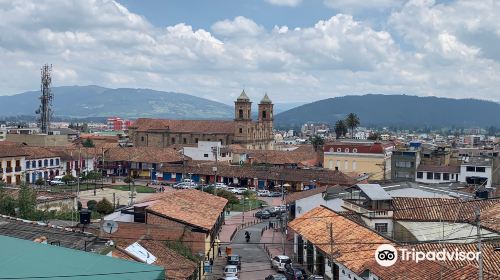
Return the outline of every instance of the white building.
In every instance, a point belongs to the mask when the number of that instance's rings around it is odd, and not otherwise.
[[[479,157],[465,157],[460,167],[459,182],[465,182],[471,184],[482,185],[486,187],[491,187],[493,174],[492,173],[492,169],[493,161],[491,158]]]
[[[222,146],[221,142],[209,141],[199,141],[196,147],[184,147],[183,150],[184,155],[189,157],[194,160],[198,160],[215,161],[217,156],[218,161],[232,161],[232,154],[229,150]]]
[[[458,166],[451,166],[429,165],[420,165],[417,170],[415,176],[415,182],[434,184],[432,183],[446,183],[455,182],[459,181],[460,167]]]
[[[5,141],[7,136],[7,130],[6,126],[2,124],[1,126],[0,124],[0,141]]]

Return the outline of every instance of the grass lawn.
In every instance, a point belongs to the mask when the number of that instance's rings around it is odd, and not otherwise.
[[[144,186],[135,186],[135,189],[137,193],[154,193],[157,191],[153,188]],[[129,186],[127,185],[119,185],[115,186],[111,186],[110,188],[117,190],[125,191],[129,191]]]
[[[241,203],[231,205],[231,211],[239,211],[237,212],[250,211],[259,208],[260,208],[261,203],[262,205],[266,205],[268,204],[264,201],[256,199],[249,199],[247,200],[246,200],[244,206],[241,199],[240,202]]]
[[[50,190],[53,192],[76,192],[77,188],[77,184],[72,184],[72,185],[52,186],[50,186]],[[88,183],[81,183],[80,186],[80,191],[91,190],[95,189],[94,188],[94,184]],[[96,188],[100,188],[101,186],[99,183],[96,187]]]

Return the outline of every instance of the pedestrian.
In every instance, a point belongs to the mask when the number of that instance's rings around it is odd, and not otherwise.
[[[221,257],[222,255],[221,248],[219,245],[218,250],[218,257]]]

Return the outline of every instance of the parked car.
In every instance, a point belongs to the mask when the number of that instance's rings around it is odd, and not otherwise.
[[[261,219],[269,219],[271,216],[272,215],[268,212],[270,211],[264,210],[260,210],[255,213],[255,217]]]
[[[280,192],[271,192],[269,196],[272,197],[281,197],[282,193]]]
[[[265,280],[284,280],[288,279],[282,274],[272,274],[274,275],[270,275],[265,278]]]
[[[218,182],[220,183],[215,183],[214,187],[217,189],[225,189],[229,187],[225,184],[223,183]]]
[[[287,280],[306,280],[305,275],[302,270],[296,267],[290,266],[285,269],[284,274]]]
[[[241,269],[241,257],[238,255],[228,255],[227,258],[226,264],[229,265],[233,265],[237,266],[240,271]]]
[[[269,212],[271,217],[275,217],[281,214],[280,211],[276,210],[274,207],[270,207],[272,208],[268,208],[264,210]]]
[[[229,277],[237,277],[238,275],[238,267],[235,265],[226,265],[224,269],[224,276]]]
[[[234,191],[235,194],[240,194],[240,195],[249,190],[245,188],[236,188]]]
[[[174,188],[179,189],[185,189],[196,188],[198,185],[196,183],[190,182],[183,182],[179,183],[173,186]]]
[[[62,185],[66,184],[62,181],[63,176],[59,176],[61,175],[57,176],[56,176],[51,180],[49,182],[50,185]]]
[[[319,275],[311,275],[306,279],[309,280],[324,280],[324,277]]]
[[[228,187],[226,190],[230,192],[235,193],[236,188],[234,187]]]
[[[269,190],[258,190],[257,192],[257,196],[263,197],[267,197],[271,195],[270,194]]]
[[[279,272],[284,272],[285,270],[285,266],[286,264],[290,264],[292,263],[290,258],[288,256],[282,255],[278,255],[274,257],[273,257],[271,261],[271,268],[275,269]]]

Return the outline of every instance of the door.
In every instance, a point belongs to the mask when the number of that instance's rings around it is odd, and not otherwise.
[[[16,185],[20,185],[21,181],[21,175],[16,175]]]
[[[316,270],[316,274],[320,275],[324,275],[325,263],[325,259],[322,253],[319,253],[317,250],[316,261],[316,265],[317,263]]]
[[[304,243],[302,237],[300,236],[298,236],[297,245],[297,260],[299,264],[303,264],[304,247]]]
[[[10,176],[6,176],[6,184],[9,184],[7,185],[12,184],[12,177]]]
[[[308,242],[307,245],[306,254],[307,264],[307,268],[312,274],[314,271],[314,252],[312,243]]]

